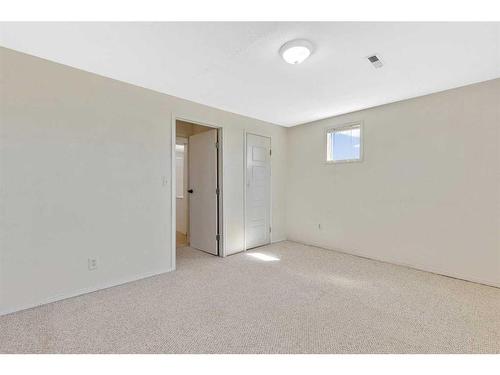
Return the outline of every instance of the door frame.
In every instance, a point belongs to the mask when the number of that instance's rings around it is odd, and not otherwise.
[[[195,119],[191,116],[178,115],[173,113],[171,119],[171,193],[171,257],[172,269],[176,270],[176,186],[175,182],[176,176],[176,153],[175,149],[176,141],[176,124],[177,120],[188,122],[194,124],[217,129],[219,147],[218,150],[218,180],[219,190],[218,205],[219,233],[220,237],[219,242],[219,252],[218,256],[225,257],[226,253],[225,248],[225,234],[226,232],[224,216],[224,190],[223,185],[224,177],[223,168],[224,132],[221,126],[201,120]]]
[[[244,229],[243,233],[244,239],[244,247],[243,251],[247,251],[247,215],[246,217],[247,209],[247,144],[247,136],[250,135],[260,136],[262,137],[269,138],[270,142],[270,148],[271,152],[270,159],[270,179],[269,216],[269,222],[271,229],[269,239],[269,244],[273,243],[272,207],[273,202],[272,197],[273,188],[272,179],[272,137],[270,134],[253,132],[254,131],[245,131],[244,136],[244,148],[243,167],[244,175],[243,181],[244,203],[243,215],[244,223]]]

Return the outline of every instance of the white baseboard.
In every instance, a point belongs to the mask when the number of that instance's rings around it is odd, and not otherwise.
[[[32,303],[28,303],[15,306],[11,306],[6,308],[0,309],[0,316],[1,316],[32,308],[66,299],[93,292],[106,289],[147,278],[155,276],[175,270],[174,268],[169,268],[171,269],[149,272],[139,274],[129,277],[122,278],[114,281],[106,283],[98,287],[93,287],[85,288],[70,292],[46,298]]]
[[[271,242],[271,244],[274,244],[280,242],[287,241],[287,239],[285,238],[276,238],[278,239],[273,239]]]
[[[20,311],[55,302],[85,294],[117,286],[165,273],[173,271],[174,267],[169,269],[144,273],[120,279],[110,282],[98,287],[94,287],[86,288],[51,297],[31,303],[8,307],[0,310],[0,316],[9,314]],[[340,249],[325,248],[319,245],[306,243],[294,240],[287,240],[289,241],[303,244],[309,246],[318,247],[326,250],[335,251],[346,254],[374,260],[392,264],[422,271],[429,272],[443,276],[450,277],[462,280],[481,284],[493,287],[500,288],[500,284],[491,281],[469,276],[441,270],[430,267],[425,267],[418,265],[401,262],[397,262],[381,258],[366,255],[356,251],[347,251]],[[275,239],[272,243],[287,241],[286,239]]]
[[[296,240],[290,239],[288,241],[319,248],[326,250],[339,252],[345,254],[382,262],[412,269],[420,271],[427,272],[443,276],[484,285],[492,287],[500,288],[500,283],[492,281],[469,276],[448,271],[441,270],[436,268],[415,264],[411,264],[403,262],[395,261],[389,259],[385,259],[381,257],[370,256],[354,250],[348,250],[329,248],[316,244],[311,244]]]

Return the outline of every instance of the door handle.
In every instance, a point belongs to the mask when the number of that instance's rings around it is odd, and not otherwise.
[[[188,193],[192,194],[193,193],[193,189],[189,189],[188,192]]]

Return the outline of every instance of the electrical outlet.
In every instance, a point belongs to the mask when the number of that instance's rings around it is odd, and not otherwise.
[[[89,258],[88,261],[88,270],[91,271],[96,270],[97,268],[97,259],[93,258]]]

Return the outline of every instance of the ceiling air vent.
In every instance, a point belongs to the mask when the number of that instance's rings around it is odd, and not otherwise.
[[[383,65],[382,61],[381,61],[377,55],[370,55],[372,56],[368,56],[367,58],[372,65],[376,68],[381,68]]]

